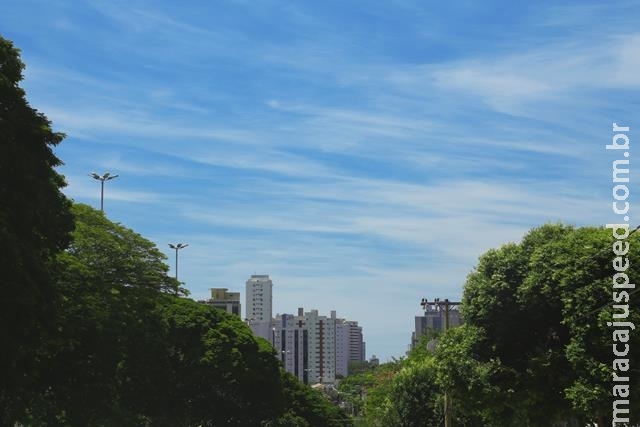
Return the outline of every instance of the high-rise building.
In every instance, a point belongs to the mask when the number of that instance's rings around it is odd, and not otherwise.
[[[252,275],[246,282],[246,309],[245,318],[249,326],[255,335],[259,336],[273,343],[272,316],[272,295],[273,283],[268,275]]]
[[[445,311],[430,307],[426,310],[424,316],[415,316],[415,329],[412,335],[410,349],[413,349],[420,341],[421,337],[430,331],[435,332],[441,332],[444,330],[445,320]],[[449,327],[458,327],[462,322],[459,310],[456,308],[449,309]]]
[[[362,327],[359,326],[357,321],[350,321],[343,319],[338,319],[336,326],[336,373],[340,375],[347,376],[349,372],[349,365],[354,362],[364,362],[366,353],[365,350],[365,344],[363,340]]]
[[[337,375],[347,376],[348,372],[348,365],[350,360],[363,361],[364,345],[362,341],[362,330],[356,322],[344,320],[336,317],[336,312],[332,311],[329,317],[319,315],[318,310],[312,310],[305,313],[303,309],[299,307],[297,316],[290,314],[277,315],[274,320],[272,328],[274,346],[285,369],[306,383],[322,383],[327,384],[334,383]]]
[[[228,292],[228,288],[211,288],[211,298],[202,302],[223,310],[230,314],[234,314],[240,317],[241,315],[240,292]]]
[[[365,343],[363,339],[362,327],[359,326],[357,321],[346,321],[348,326],[349,336],[349,350],[348,357],[349,361],[362,362],[366,360],[366,354]]]
[[[350,328],[346,321],[341,319],[336,324],[336,374],[345,377],[348,375],[350,349]]]
[[[313,383],[335,383],[336,366],[335,325],[337,320],[335,311],[331,311],[331,317],[322,316],[318,314],[318,310],[312,310],[304,315],[309,335],[309,352],[308,356],[309,364],[309,381]]]
[[[309,383],[309,334],[306,325],[306,321],[302,309],[299,309],[297,317],[291,314],[284,314],[276,316],[273,323],[274,343],[274,347],[286,371],[291,373],[304,383]]]

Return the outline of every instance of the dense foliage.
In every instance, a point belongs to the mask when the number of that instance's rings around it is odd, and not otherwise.
[[[475,363],[492,365],[486,382],[494,392],[476,396],[485,403],[501,401],[500,412],[486,418],[495,425],[516,419],[523,425],[542,426],[569,420],[610,424],[612,404],[612,329],[605,324],[612,319],[612,278],[614,274],[611,230],[592,227],[576,228],[560,225],[546,225],[528,232],[520,244],[511,244],[485,254],[474,272],[469,276],[463,300],[464,315],[468,324],[478,328],[478,336],[463,355]],[[634,233],[629,238],[629,268],[627,272],[633,284],[640,270],[639,237]],[[637,353],[631,352],[632,395],[640,392],[640,368]],[[631,317],[627,320],[639,324],[638,300],[630,297]],[[640,348],[640,335],[633,332],[629,345],[633,348]],[[465,384],[457,384],[457,393],[467,395]],[[637,398],[632,409],[635,414],[640,408]]]
[[[39,377],[35,396],[21,421],[28,425],[67,426],[144,426],[205,426],[210,425],[243,426],[277,425],[288,426],[342,426],[348,421],[344,413],[322,396],[283,372],[269,343],[255,338],[239,317],[176,295],[178,283],[167,275],[164,257],[153,244],[127,228],[109,221],[102,212],[85,205],[77,204],[72,207],[76,222],[71,245],[57,257],[58,266],[55,332],[39,349]]]
[[[67,245],[72,224],[68,201],[59,190],[65,185],[63,178],[52,169],[61,163],[51,149],[62,140],[63,135],[52,131],[49,122],[44,115],[31,108],[19,84],[24,66],[19,57],[19,53],[12,43],[0,37],[0,269],[2,273],[2,297],[0,303],[0,422],[27,405],[34,379],[35,349],[43,335],[48,332],[53,313],[52,261],[55,253]]]
[[[612,411],[613,329],[606,324],[613,320],[612,278],[614,274],[612,245],[615,240],[610,229],[591,227],[576,228],[559,224],[548,224],[532,230],[518,244],[510,243],[484,254],[465,284],[462,308],[465,324],[441,336],[434,355],[419,349],[402,360],[347,379],[345,386],[365,388],[364,417],[368,425],[403,426],[440,426],[445,389],[453,402],[453,419],[456,426],[536,426],[583,425],[596,422],[600,425],[610,425]],[[640,395],[640,334],[637,329],[629,333],[629,371],[623,373],[630,378],[630,396]],[[640,233],[631,233],[628,239],[629,267],[626,271],[632,283],[636,283],[640,269]],[[631,288],[626,301],[629,305],[630,317],[626,320],[640,327],[640,296]],[[640,399],[631,398],[631,420],[637,422],[640,411]]]

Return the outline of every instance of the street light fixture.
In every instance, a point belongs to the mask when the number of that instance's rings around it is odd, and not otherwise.
[[[93,178],[101,182],[101,197],[100,208],[103,213],[104,211],[103,207],[104,193],[104,185],[105,181],[108,181],[118,177],[120,175],[112,175],[108,172],[107,172],[102,175],[100,175],[94,172],[93,172],[89,175]]]
[[[169,244],[170,248],[175,250],[175,279],[178,280],[178,251],[190,245],[187,244],[179,243],[176,244]]]

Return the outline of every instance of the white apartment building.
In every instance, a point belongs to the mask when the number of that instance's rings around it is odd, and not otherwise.
[[[272,312],[273,296],[272,298],[273,283],[268,275],[252,275],[246,282],[246,309],[245,318],[249,326],[255,335],[263,338],[273,343],[272,322]]]
[[[306,313],[299,307],[297,316],[290,314],[277,315],[272,324],[273,343],[284,368],[304,382],[312,384],[319,383],[329,384],[334,383],[337,375],[347,376],[348,372],[348,365],[350,360],[364,360],[364,344],[362,340],[362,330],[356,322],[336,318],[336,312],[332,311],[329,317],[319,315],[318,310],[312,310]]]
[[[309,383],[309,362],[308,358],[309,350],[309,335],[306,325],[306,320],[301,308],[299,310],[298,315],[284,314],[276,316],[273,323],[274,347],[285,369],[304,383]]]
[[[309,312],[305,313],[305,317],[307,328],[309,335],[309,351],[308,355],[309,367],[309,373],[308,378],[311,383],[334,383],[336,372],[336,346],[335,339],[336,311],[331,311],[331,317],[320,316],[317,309]]]

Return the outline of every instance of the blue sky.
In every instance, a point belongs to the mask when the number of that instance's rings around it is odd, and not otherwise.
[[[180,254],[180,277],[196,299],[207,297],[210,287],[225,287],[244,293],[244,281],[253,273],[269,273],[274,281],[274,311],[293,314],[299,306],[360,321],[369,352],[385,360],[405,354],[421,297],[460,298],[465,278],[483,251],[520,238],[530,227],[558,221],[579,225],[601,225],[618,219],[611,212],[611,162],[617,157],[603,147],[612,140],[612,122],[629,127],[633,146],[640,102],[640,2],[534,2],[489,1],[433,2],[399,0],[386,2],[108,1],[24,0],[5,5],[0,16],[0,33],[20,47],[27,67],[23,84],[32,105],[47,115],[68,137],[56,150],[69,184],[65,192],[76,201],[99,206],[99,184],[87,176],[90,171],[118,173],[120,177],[106,185],[105,209],[110,219],[125,224],[158,244],[174,263],[168,243],[190,243]],[[631,223],[637,197],[631,188]]]

